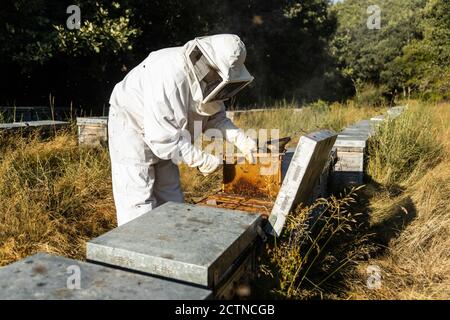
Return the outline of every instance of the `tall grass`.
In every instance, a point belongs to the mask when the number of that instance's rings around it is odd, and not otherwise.
[[[301,135],[314,131],[324,129],[330,129],[337,132],[350,124],[360,120],[369,118],[375,115],[382,114],[385,109],[384,107],[376,108],[357,105],[351,102],[345,104],[335,103],[330,105],[323,103],[316,103],[300,108],[297,106],[283,102],[274,106],[272,110],[257,112],[252,112],[236,115],[236,124],[243,128],[248,129],[252,128],[254,129],[263,128],[268,129],[275,128],[280,130],[280,136],[293,136],[292,144],[296,143]]]
[[[70,132],[63,132],[48,140],[43,140],[36,135],[31,137],[9,136],[0,136],[0,265],[6,264],[38,251],[44,251],[69,256],[75,258],[83,258],[86,240],[101,234],[115,225],[114,213],[109,174],[109,157],[107,151],[81,148],[77,147],[76,136]]]
[[[369,177],[368,184],[356,192],[319,200],[311,207],[297,209],[290,217],[281,239],[268,245],[268,254],[261,270],[266,282],[275,287],[272,291],[276,297],[295,299],[317,298],[372,299],[450,299],[450,204],[448,200],[450,193],[450,104],[430,105],[409,101],[410,108],[399,117],[380,125],[376,136],[369,141],[368,173]],[[381,286],[376,288],[367,285],[372,267],[379,268],[381,275]]]
[[[380,86],[369,83],[365,83],[365,84],[357,86],[356,93],[352,100],[358,105],[363,105],[371,107],[378,107],[389,104],[392,101],[389,101],[386,94],[389,90],[388,88],[382,85]]]
[[[290,299],[302,299],[329,296],[328,287],[331,282],[330,280],[340,276],[340,271],[368,252],[361,247],[357,250],[353,250],[357,243],[339,242],[345,234],[352,232],[360,226],[358,218],[359,214],[352,213],[350,209],[355,202],[356,188],[340,197],[332,196],[328,199],[318,199],[313,205],[306,207],[299,207],[289,215],[282,236],[273,243],[267,245],[266,256],[263,260],[267,264],[262,264],[261,271],[266,277],[265,281],[272,281],[275,288],[271,291],[278,297]],[[362,237],[357,242],[362,243]]]
[[[376,134],[369,143],[369,154],[370,160],[368,164],[368,173],[376,182],[388,185],[394,183],[410,183],[412,179],[416,179],[425,173],[430,168],[441,161],[442,152],[443,150],[442,145],[437,141],[441,128],[433,120],[432,109],[426,108],[422,106],[413,105],[398,118],[390,121],[386,121],[380,125]]]
[[[381,128],[380,134],[370,150],[369,171],[374,180],[368,192],[371,230],[377,233],[381,248],[367,262],[361,262],[357,272],[347,279],[347,298],[370,299],[450,299],[450,201],[450,141],[450,104],[426,105],[420,103],[414,105],[405,115]],[[365,284],[367,277],[366,269],[370,265],[379,266],[382,278],[380,288],[371,291]]]

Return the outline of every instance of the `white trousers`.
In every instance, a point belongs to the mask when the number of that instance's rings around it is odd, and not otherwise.
[[[154,155],[143,139],[143,133],[140,133],[131,116],[124,110],[111,106],[109,114],[108,125],[109,153],[110,151],[112,178],[112,187],[117,216],[117,222],[119,226],[128,222],[168,201],[184,202],[183,194],[181,190],[178,166],[170,160],[161,160]]]

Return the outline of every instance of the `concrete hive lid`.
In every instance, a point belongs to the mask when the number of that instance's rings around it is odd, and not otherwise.
[[[298,143],[289,165],[280,190],[275,201],[266,229],[271,235],[279,236],[283,229],[287,217],[289,213],[297,204],[306,202],[324,168],[329,157],[337,136],[334,132],[327,130],[315,132],[301,137]]]
[[[107,125],[108,121],[108,117],[106,116],[100,116],[98,117],[77,117],[76,119],[77,125],[95,125],[99,124],[103,125]]]
[[[218,284],[227,270],[238,257],[255,239],[257,235],[256,229],[262,220],[259,214],[252,214],[241,211],[169,202],[87,243],[87,260],[104,263],[199,285],[212,288]]]
[[[191,299],[195,300],[211,298],[212,294],[211,290],[186,285],[166,280],[128,272],[107,267],[43,253],[38,253],[4,267],[0,268],[0,299],[41,300],[88,300],[93,299],[100,300],[122,300],[126,299],[141,300],[180,300]],[[72,281],[71,277],[79,274],[80,284],[79,289],[67,286],[77,284],[76,280]]]

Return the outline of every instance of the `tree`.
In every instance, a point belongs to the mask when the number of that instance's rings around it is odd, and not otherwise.
[[[80,3],[81,15],[81,29],[67,30],[66,25],[68,0],[38,0],[20,1],[4,0],[4,9],[0,11],[0,17],[5,23],[0,28],[0,40],[4,44],[0,50],[0,64],[8,75],[8,82],[2,85],[1,102],[21,104],[47,104],[49,92],[56,97],[56,105],[67,105],[71,102],[86,109],[96,108],[100,110],[107,103],[113,86],[152,51],[167,47],[180,46],[195,37],[220,33],[237,33],[248,46],[247,66],[256,78],[253,84],[240,98],[240,103],[248,104],[287,97],[308,100],[315,99],[328,92],[338,92],[329,89],[333,81],[333,62],[328,51],[328,45],[336,26],[336,18],[329,14],[329,0],[232,0],[228,1],[210,0],[155,0],[151,1],[129,0],[114,2],[103,0],[87,0]]]
[[[380,9],[381,24],[379,29],[368,29],[367,24],[368,15],[367,8],[374,3],[370,0],[347,0],[332,7],[340,22],[332,44],[334,55],[339,62],[340,69],[343,74],[351,78],[356,86],[368,82],[378,85],[387,84],[394,90],[396,78],[392,75],[390,63],[401,54],[402,47],[421,36],[419,25],[420,19],[420,9],[425,6],[426,0],[380,0],[376,2]]]
[[[327,92],[326,72],[329,68],[327,47],[335,29],[336,23],[335,17],[329,14],[329,4],[327,0],[305,0],[301,1],[279,0],[239,0],[223,1],[216,0],[209,1],[203,17],[208,21],[208,33],[237,33],[246,44],[248,53],[247,60],[248,69],[255,75],[255,81],[248,92],[248,101],[260,101],[283,98],[303,100],[313,100]]]
[[[119,61],[112,59],[131,49],[134,40],[140,31],[130,25],[131,10],[123,9],[115,2],[87,0],[80,4],[82,21],[80,29],[70,30],[65,27],[68,16],[66,12],[69,1],[45,1],[41,0],[21,1],[4,0],[0,16],[0,20],[5,22],[0,27],[0,40],[2,44],[0,51],[0,64],[6,72],[8,81],[1,84],[2,103],[11,104],[47,104],[49,92],[56,96],[58,102],[68,104],[72,101],[83,103],[94,103],[105,99],[94,99],[101,89],[99,83],[108,78],[107,68],[111,65],[117,66]]]
[[[421,13],[422,21],[420,26],[423,31],[423,37],[412,42],[403,48],[403,54],[393,61],[392,67],[399,76],[401,86],[420,93],[421,97],[436,99],[450,99],[450,3],[445,0],[430,0]]]

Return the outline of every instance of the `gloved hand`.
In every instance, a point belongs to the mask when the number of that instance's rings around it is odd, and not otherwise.
[[[256,153],[258,149],[257,142],[253,139],[245,134],[244,131],[235,126],[231,120],[227,118],[223,108],[222,112],[218,112],[216,115],[212,116],[208,123],[209,123],[210,127],[218,129],[223,133],[227,141],[235,145],[244,156],[249,163],[256,163],[254,153]]]
[[[218,170],[222,163],[222,161],[217,157],[211,154],[205,153],[203,155],[203,160],[202,165],[198,166],[198,170],[205,176],[206,176]]]
[[[239,132],[235,139],[235,143],[234,143],[238,149],[242,152],[246,160],[250,163],[255,163],[256,161],[254,154],[256,153],[258,149],[256,141],[250,137],[241,132]]]

